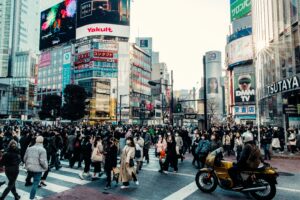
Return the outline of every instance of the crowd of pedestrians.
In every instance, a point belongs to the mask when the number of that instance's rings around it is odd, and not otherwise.
[[[151,147],[155,147],[155,154],[158,159],[160,173],[168,173],[171,167],[174,173],[178,172],[178,161],[184,162],[187,153],[191,153],[193,157],[192,163],[197,168],[203,168],[208,153],[222,146],[225,150],[227,156],[235,155],[238,161],[243,148],[242,135],[246,132],[251,132],[257,142],[258,139],[258,129],[254,127],[238,126],[230,128],[222,127],[213,127],[207,131],[166,126],[114,126],[106,125],[88,126],[84,125],[44,126],[40,124],[32,124],[21,127],[6,125],[0,128],[0,148],[3,152],[0,156],[0,165],[7,177],[8,183],[0,199],[4,199],[10,191],[16,199],[20,199],[15,186],[21,164],[28,171],[24,186],[31,186],[30,199],[34,199],[38,188],[47,186],[47,177],[51,170],[58,170],[62,167],[61,160],[67,160],[70,168],[82,168],[84,162],[84,167],[79,175],[83,179],[95,180],[106,174],[106,189],[110,189],[113,181],[122,183],[121,189],[129,188],[131,180],[139,186],[138,175],[144,166],[150,162],[149,151]],[[271,151],[283,152],[286,144],[288,147],[288,151],[293,154],[300,150],[300,135],[297,129],[288,129],[286,133],[282,128],[263,127],[260,131],[261,146],[266,160],[271,160]],[[6,183],[0,180],[0,186]]]

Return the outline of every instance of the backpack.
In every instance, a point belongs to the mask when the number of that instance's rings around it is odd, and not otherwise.
[[[250,155],[246,162],[248,167],[252,169],[257,169],[259,167],[261,160],[260,161],[261,155],[260,149],[257,146],[253,147],[252,145],[252,150]]]
[[[203,154],[208,154],[210,150],[210,143],[207,141],[206,140],[203,144],[201,150],[200,148],[200,153]]]
[[[197,148],[196,149],[196,153],[199,154],[203,154],[201,155],[205,154],[208,154],[210,150],[210,143],[208,141],[204,141],[201,143],[201,140]],[[201,146],[199,145],[201,144]]]

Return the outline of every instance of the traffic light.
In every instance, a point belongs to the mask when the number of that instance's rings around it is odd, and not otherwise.
[[[179,102],[176,106],[176,111],[175,109],[176,113],[181,113],[182,111],[182,106]]]

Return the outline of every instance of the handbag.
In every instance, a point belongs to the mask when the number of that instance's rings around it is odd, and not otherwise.
[[[91,160],[95,162],[102,162],[103,160],[103,154],[101,153],[100,152],[98,148],[94,148],[94,151],[93,149]]]
[[[166,157],[166,153],[163,149],[160,153],[160,159],[162,159]]]
[[[134,160],[131,158],[130,157],[129,163],[129,167],[134,167]]]
[[[141,158],[141,150],[135,150],[135,158]]]

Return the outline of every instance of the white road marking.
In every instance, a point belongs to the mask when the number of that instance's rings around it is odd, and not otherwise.
[[[81,185],[85,185],[86,184],[91,182],[89,181],[83,180],[78,177],[79,178],[76,178],[72,177],[59,174],[51,172],[49,172],[48,177],[49,177],[61,180],[67,182],[73,183]],[[25,169],[21,169],[19,170],[27,172],[26,171]]]
[[[21,200],[23,199],[27,199],[25,200],[29,199],[30,191],[29,192],[19,189],[17,189],[17,193],[21,196]],[[5,183],[0,189],[0,190],[1,195],[4,191],[7,185]],[[9,196],[14,198],[13,194],[10,192],[9,192],[8,196]],[[36,195],[37,200],[38,199],[42,199],[42,197]]]
[[[168,174],[177,175],[191,177],[193,177],[194,179],[195,175],[188,174],[182,173],[180,173],[168,172]],[[156,169],[144,167],[142,168],[142,172],[143,170],[148,171],[158,172],[159,169]]]
[[[198,190],[198,188],[195,182],[193,182],[188,185],[184,187],[176,192],[163,199],[164,200],[174,200],[174,199],[178,200],[182,200],[186,198],[192,194],[196,191]]]
[[[59,185],[53,184],[49,182],[47,182],[47,186],[41,188],[46,189],[55,193],[58,193],[71,189],[71,188]],[[24,182],[25,183],[26,176],[22,175],[19,174],[17,180],[21,182]],[[0,174],[0,176],[5,176],[4,174]]]
[[[283,187],[277,187],[278,190],[281,190],[291,192],[300,193],[300,190],[296,189],[287,188]]]

